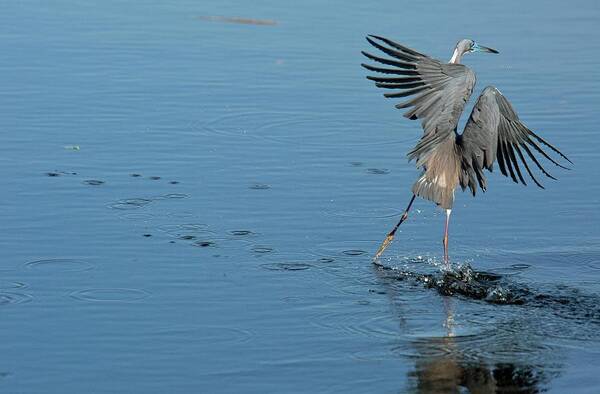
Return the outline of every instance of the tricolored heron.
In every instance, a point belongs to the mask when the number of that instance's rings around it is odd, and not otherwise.
[[[483,46],[470,39],[464,39],[458,42],[449,63],[442,62],[386,38],[371,35],[366,38],[369,43],[392,58],[376,56],[363,51],[363,55],[374,61],[391,67],[384,67],[362,64],[367,70],[392,75],[388,77],[368,76],[379,88],[392,89],[401,91],[383,94],[389,98],[414,97],[395,106],[399,109],[411,108],[403,115],[412,120],[420,119],[424,133],[417,145],[408,153],[409,160],[416,160],[416,166],[423,171],[412,187],[413,196],[398,223],[387,236],[373,258],[378,259],[393,239],[398,228],[406,219],[416,196],[432,201],[446,211],[445,230],[443,240],[445,265],[449,267],[448,246],[448,226],[456,188],[460,185],[463,191],[468,187],[475,197],[478,185],[485,192],[487,183],[483,170],[493,171],[493,162],[497,161],[502,175],[511,177],[514,182],[527,185],[519,164],[523,166],[535,184],[543,188],[532,172],[525,158],[527,156],[544,175],[552,179],[556,179],[546,171],[532,150],[559,167],[568,169],[549,156],[543,147],[548,148],[570,163],[569,159],[557,149],[525,126],[520,120],[509,101],[493,86],[486,87],[477,100],[462,134],[458,134],[457,126],[465,105],[472,93],[476,78],[472,70],[460,63],[463,55],[472,52],[500,53],[494,49]]]

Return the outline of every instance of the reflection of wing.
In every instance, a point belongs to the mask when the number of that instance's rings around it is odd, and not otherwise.
[[[459,140],[460,152],[462,159],[460,181],[463,190],[468,186],[474,195],[478,184],[485,192],[486,188],[486,180],[482,172],[484,168],[492,171],[493,163],[496,159],[503,175],[511,177],[515,183],[520,182],[527,185],[519,166],[519,162],[523,165],[528,174],[539,187],[544,188],[535,177],[525,159],[526,154],[542,173],[550,178],[556,179],[546,171],[533,153],[531,148],[559,167],[566,168],[554,160],[542,149],[541,144],[549,148],[566,160],[572,163],[564,154],[526,127],[519,119],[508,100],[494,86],[489,86],[483,91],[473,109],[464,131]]]
[[[384,97],[397,98],[416,95],[410,100],[395,106],[400,109],[412,107],[404,116],[410,119],[421,119],[424,134],[421,140],[409,154],[410,160],[417,158],[417,165],[421,165],[429,152],[441,141],[456,129],[462,111],[472,92],[475,82],[475,75],[470,69],[461,64],[452,64],[444,63],[385,38],[375,36],[371,36],[366,39],[375,47],[395,59],[383,58],[362,52],[367,57],[377,62],[392,66],[394,68],[384,68],[363,64],[361,65],[368,70],[387,74],[397,75],[397,77],[378,77],[370,76],[366,78],[376,82],[377,87],[389,89],[398,89],[402,91],[395,93],[387,93]]]

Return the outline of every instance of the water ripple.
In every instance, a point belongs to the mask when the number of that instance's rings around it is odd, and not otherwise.
[[[372,250],[378,245],[378,241],[362,240],[343,240],[339,241],[329,241],[316,244],[313,249],[309,250],[309,253],[319,257],[333,258],[340,257],[346,257],[346,258],[363,256],[364,257],[369,257]]]
[[[177,326],[171,326],[159,328],[150,334],[162,338],[176,338],[179,340],[185,339],[187,342],[192,341],[202,341],[203,343],[220,344],[235,344],[244,343],[250,341],[254,336],[252,332],[246,329],[227,326],[211,325],[181,325]]]
[[[185,199],[190,198],[190,195],[185,193],[167,193],[169,194],[160,195],[152,197],[151,200],[155,200],[156,201],[160,200],[177,199]]]
[[[217,243],[215,241],[211,240],[201,240],[193,243],[192,245],[196,247],[206,248],[207,247],[213,247],[217,246]]]
[[[129,198],[127,199],[122,199],[108,205],[108,208],[118,210],[132,210],[139,209],[144,207],[152,202],[152,200],[147,198]]]
[[[123,219],[135,221],[144,221],[144,222],[152,220],[154,217],[154,215],[150,213],[144,212],[134,212],[132,213],[128,213],[120,214],[119,217]]]
[[[391,171],[388,169],[382,168],[384,169],[374,168],[370,168],[365,171],[369,174],[376,175],[386,175],[390,173]]]
[[[255,253],[260,255],[270,253],[271,253],[275,250],[273,248],[266,246],[256,245],[251,248],[251,251]]]
[[[266,270],[275,271],[299,271],[311,269],[312,265],[302,262],[276,262],[274,263],[269,263],[261,264],[260,267]]]
[[[267,184],[261,183],[256,183],[249,186],[249,189],[256,190],[267,190],[271,188],[271,186]]]
[[[386,218],[398,216],[404,211],[394,208],[373,208],[369,207],[364,209],[343,209],[345,208],[325,210],[324,213],[328,215],[335,216],[358,218]]]
[[[346,146],[371,146],[403,143],[409,139],[396,139],[392,141],[380,140],[375,140],[364,133],[353,133],[348,130],[348,120],[337,117],[329,117],[319,113],[277,112],[258,111],[223,115],[204,122],[194,122],[190,124],[190,130],[194,133],[198,133],[206,135],[217,135],[229,137],[247,137],[290,145],[316,145],[321,146],[326,142],[337,138],[338,144]],[[364,119],[356,119],[352,121],[351,127],[361,131],[372,127],[371,121]],[[356,141],[351,140],[347,137],[353,135],[358,136]],[[303,133],[290,132],[290,130],[303,130]],[[392,128],[397,126],[390,122],[387,126]],[[379,127],[385,127],[386,125],[379,121]]]
[[[121,288],[99,288],[95,289],[87,289],[73,292],[68,295],[71,297],[78,300],[92,302],[128,302],[139,301],[150,296],[150,293],[144,290],[139,289]]]
[[[3,306],[13,304],[17,304],[26,303],[30,302],[33,298],[31,295],[23,293],[15,292],[0,291],[0,306]]]
[[[16,282],[0,280],[0,289],[4,290],[5,289],[16,289],[28,287],[25,283],[21,282]]]
[[[388,313],[383,313],[374,315],[372,310],[364,305],[356,304],[343,306],[337,305],[323,305],[316,308],[318,313],[313,314],[309,320],[311,324],[321,328],[333,329],[338,332],[342,332],[346,334],[383,339],[398,339],[402,334],[398,322],[393,316]]]
[[[229,233],[229,234],[236,237],[241,237],[257,235],[255,233],[249,230],[231,230],[227,232]]]
[[[84,180],[82,183],[86,185],[97,186],[99,186],[105,184],[105,181],[98,180],[94,179],[89,179],[91,180]]]
[[[94,268],[92,264],[86,261],[76,259],[58,258],[56,259],[49,259],[39,260],[28,262],[24,264],[25,268],[30,269],[40,270],[54,272],[73,272],[90,270]]]
[[[368,252],[364,250],[356,249],[351,249],[347,250],[341,251],[343,252],[341,253],[347,256],[359,256],[367,254]]]
[[[203,223],[184,223],[182,224],[165,224],[158,226],[158,230],[176,238],[185,239],[182,237],[187,237],[189,241],[197,238],[201,235],[205,236],[209,236],[215,234],[209,230],[208,225]]]

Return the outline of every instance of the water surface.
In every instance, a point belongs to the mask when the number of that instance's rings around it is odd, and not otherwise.
[[[600,97],[599,44],[600,8],[592,1],[566,8],[562,2],[448,3],[374,4],[308,1],[296,6],[267,0],[251,5],[233,1],[123,2],[8,2],[0,14],[2,43],[0,112],[2,201],[0,307],[4,321],[0,328],[0,386],[4,392],[423,392],[519,392],[592,393],[600,383],[600,321],[599,300],[600,256],[597,110]],[[489,192],[475,198],[458,192],[451,223],[450,251],[455,270],[442,273],[440,261],[444,214],[420,199],[378,267],[369,259],[406,204],[417,172],[404,156],[421,134],[417,122],[409,122],[365,78],[360,51],[368,32],[392,37],[430,55],[447,60],[457,40],[467,36],[501,51],[501,56],[469,55],[464,61],[478,73],[476,92],[493,83],[512,101],[524,122],[567,154],[576,166],[569,172],[551,168],[560,181],[545,181],[546,191],[517,185],[496,173],[489,176]]]

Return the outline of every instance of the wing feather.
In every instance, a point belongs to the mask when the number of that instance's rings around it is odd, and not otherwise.
[[[395,67],[396,68],[383,68],[365,64],[361,65],[368,70],[385,74],[404,75],[408,77],[392,78],[384,78],[373,76],[368,76],[379,88],[400,90],[400,92],[383,94],[388,98],[399,98],[413,96],[410,100],[397,104],[396,108],[401,109],[410,108],[403,116],[413,120],[420,119],[424,132],[420,141],[408,155],[409,159],[416,159],[417,166],[422,166],[438,144],[447,139],[456,129],[461,114],[467,101],[471,94],[475,83],[475,75],[470,69],[461,64],[452,64],[444,63],[386,38],[372,35],[366,38],[371,45],[393,59],[373,55],[363,51],[363,55],[376,62]]]
[[[470,182],[473,172],[479,174],[483,168],[491,171],[494,160],[497,160],[501,173],[517,183],[527,184],[520,167],[522,165],[535,184],[541,188],[544,188],[535,176],[525,159],[526,155],[544,175],[552,179],[557,179],[549,174],[532,151],[533,150],[550,162],[562,168],[568,169],[549,155],[542,147],[543,145],[570,163],[572,163],[565,155],[552,145],[527,128],[520,120],[509,101],[494,86],[488,86],[483,91],[473,109],[464,131],[458,140],[461,156],[462,154],[460,182],[463,191],[468,185],[475,195],[475,190],[471,186]],[[478,178],[479,186],[485,191],[485,177]]]

